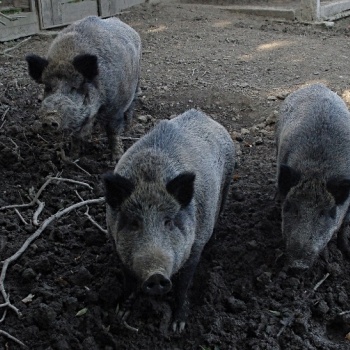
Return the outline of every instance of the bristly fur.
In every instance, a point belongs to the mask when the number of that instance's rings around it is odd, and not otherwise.
[[[169,121],[161,121],[157,126],[128,149],[117,164],[114,173],[133,182],[134,190],[117,209],[107,204],[107,222],[108,230],[115,241],[118,254],[129,272],[133,274],[143,286],[151,276],[162,276],[169,286],[171,277],[180,270],[178,283],[174,285],[175,301],[174,316],[175,322],[185,322],[184,306],[187,302],[187,291],[203,248],[212,234],[216,221],[225,201],[233,173],[235,162],[235,151],[233,142],[226,129],[200,111],[190,110]],[[113,193],[107,201],[110,205],[113,196],[118,197],[118,193]],[[110,185],[104,188],[109,191]]]
[[[90,133],[96,118],[106,130],[113,157],[122,154],[121,143],[117,136],[123,131],[125,121],[129,122],[132,116],[133,106],[139,86],[141,51],[141,39],[137,32],[117,18],[102,19],[95,16],[90,16],[76,22],[61,31],[51,44],[46,58],[42,58],[36,55],[27,55],[29,73],[36,81],[45,85],[45,96],[39,112],[43,122],[47,125],[57,125],[68,134],[70,133],[75,141],[83,138]]]
[[[340,227],[349,210],[350,168],[350,115],[345,104],[339,96],[321,84],[315,84],[298,90],[287,97],[282,105],[276,133],[277,155],[277,175],[279,192],[282,196],[282,233],[286,240],[287,255],[291,266],[301,268],[307,268],[313,263],[320,252],[327,244],[333,235]]]

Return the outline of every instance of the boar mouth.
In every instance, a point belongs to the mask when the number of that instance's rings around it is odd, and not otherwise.
[[[64,95],[53,94],[45,98],[39,111],[39,115],[42,122],[43,127],[68,132],[72,134],[81,132],[88,125],[91,118],[91,111],[88,105],[84,104],[83,97],[75,101]]]
[[[311,268],[312,264],[313,266],[313,261],[301,260],[294,260],[290,258],[288,264],[288,269],[294,272],[299,272],[301,273],[306,271]]]
[[[158,296],[166,294],[170,291],[172,287],[172,283],[170,279],[164,274],[160,272],[155,272],[151,274],[143,281],[143,282],[141,286],[141,290],[146,294],[154,296],[158,295]]]

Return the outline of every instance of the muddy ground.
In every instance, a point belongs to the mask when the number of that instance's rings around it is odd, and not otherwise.
[[[347,18],[337,22],[333,28],[275,21],[259,17],[245,17],[207,6],[163,3],[164,4],[135,6],[120,17],[139,32],[143,40],[142,91],[132,128],[124,137],[125,149],[160,120],[194,107],[201,108],[228,129],[236,143],[238,153],[237,166],[228,203],[211,239],[205,249],[190,292],[191,311],[185,332],[179,336],[168,330],[170,311],[167,301],[139,297],[128,321],[129,325],[138,329],[137,333],[119,324],[115,316],[115,309],[122,292],[122,273],[110,239],[87,219],[85,207],[74,211],[49,225],[37,240],[8,269],[5,280],[5,287],[13,303],[23,314],[21,318],[9,309],[0,329],[9,333],[34,350],[149,349],[255,350],[262,349],[315,350],[350,349],[350,341],[345,337],[350,330],[350,263],[340,252],[334,239],[312,269],[304,275],[289,275],[283,270],[284,250],[280,227],[280,208],[274,203],[275,183],[275,166],[274,125],[278,108],[286,94],[308,83],[323,82],[350,103],[349,82],[350,22]],[[111,169],[106,137],[97,127],[86,145],[84,154],[75,166],[62,162],[57,138],[38,127],[38,110],[43,90],[28,77],[24,55],[30,52],[45,54],[52,37],[36,36],[0,57],[0,206],[29,202],[50,175],[85,182],[93,188],[62,181],[50,183],[39,198],[46,205],[39,217],[39,224],[59,210],[79,201],[77,193],[86,200],[103,196],[100,175]],[[0,256],[2,261],[15,253],[26,239],[37,230],[32,221],[37,205],[19,211],[26,223],[12,210],[0,211]],[[89,214],[105,228],[105,210],[103,204],[90,205]],[[0,349],[13,350],[23,348],[6,336],[0,335]],[[14,46],[17,42],[0,44],[0,52]],[[32,299],[23,301],[31,293]]]

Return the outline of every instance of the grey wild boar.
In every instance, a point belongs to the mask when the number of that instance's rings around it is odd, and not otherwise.
[[[95,120],[99,121],[106,131],[113,159],[120,156],[123,152],[121,141],[118,136],[129,123],[133,113],[133,106],[139,86],[141,47],[141,41],[137,32],[129,26],[116,18],[101,19],[94,16],[90,16],[76,22],[61,31],[52,43],[45,58],[32,54],[26,56],[30,76],[37,82],[45,86],[44,97],[39,113],[44,127],[48,127],[69,134],[72,138],[71,153],[74,158],[79,155],[81,140],[90,134]]]
[[[161,296],[172,290],[174,298],[172,330],[180,332],[184,329],[188,306],[187,292],[204,246],[211,236],[217,219],[225,201],[234,169],[235,159],[234,145],[229,134],[225,128],[200,111],[192,109],[168,121],[162,121],[149,133],[127,150],[118,163],[113,173],[104,175],[105,194],[107,205],[107,227],[115,242],[117,252],[127,272],[125,290],[126,296],[138,291],[154,296]]]
[[[285,241],[289,267],[304,270],[309,268],[342,224],[348,222],[350,179],[350,115],[345,104],[339,96],[321,84],[315,84],[305,88],[301,88],[287,97],[282,106],[278,123],[276,136],[277,148],[277,173],[278,189],[282,202],[282,230]]]

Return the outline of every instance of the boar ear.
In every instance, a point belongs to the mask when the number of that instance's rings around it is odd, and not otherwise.
[[[192,199],[194,191],[194,186],[195,174],[190,172],[184,172],[168,182],[166,186],[167,191],[179,202],[182,207],[186,207]]]
[[[293,186],[297,185],[300,179],[300,173],[295,170],[292,168],[284,164],[281,164],[279,169],[278,186],[279,192],[284,196],[286,196],[289,191]]]
[[[344,201],[348,198],[350,189],[350,179],[330,179],[327,183],[327,189],[333,196],[337,205],[340,205],[344,203]]]
[[[103,176],[103,178],[105,189],[105,196],[107,204],[111,206],[112,208],[116,208],[120,206],[123,202],[126,199],[130,196],[134,189],[134,186],[132,182],[126,178],[118,174],[108,173]]]
[[[82,55],[77,55],[73,60],[73,64],[76,70],[80,73],[87,79],[91,82],[98,74],[98,61],[97,56],[88,54],[80,54]]]
[[[44,70],[47,66],[48,64],[48,60],[37,55],[33,54],[28,54],[25,58],[28,64],[29,75],[37,82],[40,83],[41,81],[42,74]]]

